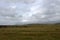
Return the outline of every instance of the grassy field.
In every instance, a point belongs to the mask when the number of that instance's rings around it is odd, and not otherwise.
[[[38,24],[34,25],[28,25],[22,26],[18,26],[12,27],[14,26],[10,27],[5,28],[7,27],[4,28],[0,28],[0,40],[60,40],[60,24],[53,25],[53,24],[44,25],[43,23],[43,25],[41,24],[36,25]]]

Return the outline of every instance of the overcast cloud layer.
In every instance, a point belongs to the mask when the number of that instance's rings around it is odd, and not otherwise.
[[[37,23],[56,23],[60,22],[60,0],[0,0],[0,25],[13,25],[18,24],[16,25],[20,24],[18,25],[23,24]]]

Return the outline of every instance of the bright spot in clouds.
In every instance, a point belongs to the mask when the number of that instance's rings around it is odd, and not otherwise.
[[[16,5],[11,6],[12,9],[15,9],[16,7]]]
[[[9,25],[22,24],[36,23],[56,23],[60,22],[60,1],[58,0],[28,0],[30,1],[26,0],[0,0],[0,25]]]

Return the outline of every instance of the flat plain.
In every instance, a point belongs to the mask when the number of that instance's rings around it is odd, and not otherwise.
[[[0,30],[0,40],[60,40],[60,24],[32,24],[34,25],[29,25],[17,26],[13,26],[1,27]]]

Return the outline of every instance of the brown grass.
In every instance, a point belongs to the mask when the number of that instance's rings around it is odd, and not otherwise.
[[[17,26],[13,27],[1,28],[0,29],[0,40],[60,40],[60,24],[56,25],[48,24],[49,25],[45,25],[39,24],[41,25],[34,24],[36,25],[29,25],[21,26],[15,27]]]

